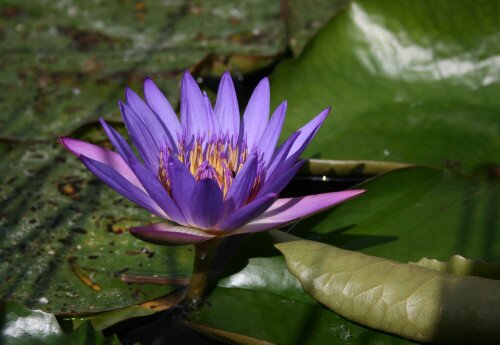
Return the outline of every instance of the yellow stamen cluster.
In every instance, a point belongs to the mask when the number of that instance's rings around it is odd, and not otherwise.
[[[214,180],[216,180],[225,197],[236,175],[241,169],[247,158],[248,154],[246,149],[240,150],[238,146],[219,140],[212,140],[205,143],[201,140],[197,140],[189,152],[186,152],[184,143],[180,142],[178,146],[178,152],[176,155],[180,162],[186,165],[193,176],[198,180],[203,176],[202,174],[207,165],[211,167],[215,173]],[[163,153],[160,152],[158,177],[168,192],[170,192],[170,183]]]

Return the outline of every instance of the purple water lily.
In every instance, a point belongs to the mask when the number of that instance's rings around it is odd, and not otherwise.
[[[234,85],[228,72],[224,74],[220,83],[215,108],[213,108],[206,93],[202,93],[195,80],[186,71],[181,84],[180,121],[164,95],[151,79],[146,79],[144,86],[145,101],[127,87],[125,94],[126,103],[119,102],[122,115],[130,136],[140,155],[140,160],[124,138],[101,118],[101,124],[118,153],[72,138],[59,138],[65,147],[80,159],[88,169],[120,194],[166,221],[154,225],[131,228],[130,232],[137,237],[150,242],[170,245],[199,243],[217,237],[262,231],[283,226],[359,195],[364,190],[353,190],[282,199],[277,197],[304,163],[299,157],[318,130],[329,112],[327,108],[276,148],[285,117],[287,102],[280,103],[269,120],[270,94],[268,78],[264,78],[256,87],[241,120]]]

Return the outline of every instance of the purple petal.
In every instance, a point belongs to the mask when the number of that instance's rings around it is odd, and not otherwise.
[[[226,213],[232,213],[235,209],[239,209],[248,198],[252,189],[254,183],[257,170],[257,154],[252,154],[247,160],[241,169],[238,173],[227,193],[226,198]]]
[[[178,117],[170,104],[167,99],[155,83],[149,78],[147,78],[144,83],[144,94],[147,102],[153,111],[157,114],[159,119],[161,120],[165,127],[175,140],[182,132],[181,127]],[[174,141],[174,146],[176,143]]]
[[[219,85],[216,104],[215,107],[215,114],[221,128],[222,134],[229,134],[233,138],[238,139],[240,124],[240,117],[238,104],[234,85],[229,72],[225,72],[223,75]]]
[[[305,149],[317,132],[326,118],[332,108],[329,107],[324,110],[312,120],[300,129],[299,130],[300,134],[289,152],[287,158],[294,155],[298,158]]]
[[[115,146],[122,157],[127,163],[153,200],[169,215],[171,219],[178,223],[185,224],[186,220],[175,203],[160,182],[156,174],[153,174],[140,163],[132,150],[123,137],[103,120],[101,118],[101,123],[112,143]]]
[[[182,128],[186,130],[189,137],[200,135],[206,132],[209,127],[209,116],[207,113],[206,104],[201,91],[197,83],[187,70],[184,74],[181,84],[181,100],[180,108]]]
[[[300,168],[295,166],[298,157],[302,151],[298,150],[294,155],[289,155],[290,150],[301,132],[295,132],[279,147],[266,173],[266,178],[261,193],[272,191],[280,192],[289,182],[294,176],[292,171],[293,169],[296,173]],[[280,186],[271,187],[280,181]],[[310,138],[312,138],[314,134],[310,133]]]
[[[178,206],[167,192],[156,176],[154,175],[147,169],[137,161],[133,162],[132,163],[131,167],[151,197],[170,217],[174,221],[183,225],[188,225],[187,221],[185,217]]]
[[[216,117],[209,98],[205,91],[204,93],[203,91],[203,96],[208,116],[207,129],[209,133],[216,133],[220,132],[220,127],[218,121]]]
[[[287,157],[289,152],[293,145],[296,139],[300,136],[300,132],[294,132],[276,151],[276,153],[271,162],[266,172],[268,179],[273,177],[273,173],[279,169],[284,163]],[[285,171],[285,169],[281,169],[281,171]],[[288,166],[287,169],[288,171]]]
[[[220,221],[224,214],[223,196],[221,190],[216,181],[206,178],[208,179],[202,179],[196,183],[196,185],[191,196],[191,212],[195,226],[206,229],[212,229]]]
[[[170,147],[176,147],[177,141],[168,130],[163,123],[151,108],[130,88],[126,88],[125,95],[127,104],[135,113],[142,122],[152,136],[153,140],[157,141],[157,146],[161,147],[166,144],[171,143]]]
[[[269,193],[280,193],[288,184],[297,173],[305,162],[306,161],[299,161],[294,165],[286,170],[279,168],[275,171],[275,175],[279,177],[274,179],[266,180],[260,191],[258,195],[263,195]]]
[[[157,171],[159,162],[158,157],[159,153],[162,148],[159,138],[155,137],[156,133],[152,133],[148,127],[144,125],[143,121],[140,118],[129,106],[121,102],[118,102],[127,128],[130,135],[140,154],[144,161],[151,171]],[[165,143],[167,142],[167,138],[163,138]]]
[[[223,231],[229,231],[237,229],[241,227],[247,223],[254,218],[261,214],[277,199],[278,195],[273,193],[270,193],[255,199],[248,204],[241,208],[225,219],[218,225],[217,224],[217,229]]]
[[[285,119],[287,104],[286,100],[277,107],[258,143],[258,147],[262,148],[263,156],[263,161],[267,167],[274,153],[283,125]]]
[[[216,236],[207,233],[204,231],[187,227],[179,226],[163,223],[159,223],[148,226],[134,227],[129,229],[129,232],[136,237],[147,242],[163,245],[179,245],[196,244],[210,239]]]
[[[303,218],[307,217],[360,195],[366,190],[347,190],[349,191],[336,192],[319,194],[293,198],[279,199],[265,212],[255,219],[234,233],[246,233],[264,231],[269,229],[281,227],[295,222]]]
[[[328,113],[328,109],[319,115],[307,125],[303,127],[309,133],[308,137],[304,139],[302,132],[298,131],[292,134],[282,146],[278,149],[272,162],[267,171],[265,186],[263,192],[282,190],[293,176],[288,180],[282,180],[281,187],[270,187],[283,177],[283,172],[286,172],[293,168],[297,161],[297,160],[315,135]],[[289,140],[293,140],[292,144],[289,148],[287,144]],[[300,139],[301,145],[298,149],[296,144]],[[313,124],[317,127],[308,126]],[[293,149],[295,152],[291,153]]]
[[[109,166],[131,183],[141,190],[145,189],[120,155],[114,152],[92,144],[72,138],[64,137],[60,137],[59,140],[71,153],[78,157],[84,155],[91,159],[105,164]]]
[[[243,122],[244,134],[246,138],[247,147],[251,150],[259,141],[266,128],[268,122],[270,106],[270,90],[268,78],[264,78],[259,83],[255,89],[249,101],[243,116]]]
[[[107,124],[104,119],[100,118],[100,122],[105,132],[113,146],[115,147],[119,154],[128,165],[130,168],[130,163],[131,159],[137,160],[131,148],[123,137],[112,127]]]
[[[193,226],[195,224],[191,212],[191,203],[196,182],[194,177],[185,165],[176,158],[171,156],[168,162],[168,174],[170,181],[170,186],[173,198],[184,216],[188,224]]]
[[[133,202],[144,208],[150,212],[155,214],[163,218],[170,219],[165,213],[153,200],[150,196],[134,185],[127,180],[115,170],[109,166],[105,164],[89,158],[83,155],[80,155],[80,159],[85,166],[95,175],[107,184],[113,189]]]

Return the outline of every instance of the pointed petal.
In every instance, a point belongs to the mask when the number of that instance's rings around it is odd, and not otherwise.
[[[207,127],[208,133],[219,133],[220,131],[220,126],[217,119],[209,98],[206,92],[203,91],[203,96],[205,104],[208,117]]]
[[[270,120],[263,134],[258,143],[258,147],[262,149],[263,155],[263,160],[266,167],[272,158],[281,132],[285,118],[287,105],[286,100],[277,107]]]
[[[300,136],[300,132],[295,132],[277,149],[276,153],[271,162],[266,172],[268,179],[273,177],[273,173],[279,169],[280,171],[285,171],[289,169],[280,169],[282,167],[287,157],[289,152],[293,145],[296,139]]]
[[[158,156],[162,146],[157,138],[154,137],[154,133],[151,133],[149,128],[144,125],[144,124],[137,114],[127,105],[121,102],[118,102],[128,131],[141,156],[145,163],[151,171],[157,171],[158,167]]]
[[[270,107],[270,90],[268,78],[264,78],[259,83],[255,89],[249,101],[243,116],[243,128],[246,139],[247,146],[250,150],[258,143],[260,138],[264,132],[268,123]]]
[[[278,195],[273,193],[271,193],[255,199],[251,202],[238,210],[222,221],[221,224],[217,225],[217,229],[223,231],[229,231],[240,228],[254,218],[261,214],[277,199]],[[232,235],[232,233],[228,233],[228,235]]]
[[[280,193],[284,189],[297,173],[305,162],[306,161],[298,161],[295,165],[291,167],[286,170],[279,169],[275,171],[276,178],[271,180],[266,180],[263,186],[259,192],[259,195],[263,195],[269,193]]]
[[[148,226],[134,227],[129,229],[129,232],[136,237],[147,242],[163,245],[183,245],[200,243],[216,236],[209,234],[204,231],[192,228],[163,223],[158,223]]]
[[[223,199],[222,191],[214,180],[210,179],[202,179],[197,182],[191,197],[191,212],[195,225],[200,228],[207,229],[211,229],[220,221],[224,214]]]
[[[170,147],[176,147],[177,141],[167,129],[153,110],[130,88],[126,88],[125,95],[127,104],[135,113],[145,126],[152,137],[157,142],[157,146],[162,147],[166,144],[170,144]]]
[[[161,207],[172,220],[181,224],[185,224],[187,222],[179,209],[170,196],[161,184],[156,174],[151,173],[151,171],[145,168],[139,161],[132,150],[123,137],[103,120],[101,118],[101,122],[110,140],[122,157],[127,163],[144,187],[149,196]]]
[[[236,234],[264,231],[269,229],[281,227],[295,222],[303,218],[307,217],[360,195],[366,190],[349,190],[345,191],[319,194],[293,198],[279,199],[265,212],[251,222],[234,232]]]
[[[107,124],[104,119],[100,118],[100,122],[107,136],[112,144],[118,152],[119,154],[130,168],[130,161],[132,155],[134,159],[137,159],[131,148],[126,141],[114,128]]]
[[[170,104],[167,99],[155,83],[149,78],[147,78],[144,83],[144,94],[147,102],[149,106],[158,116],[158,117],[165,127],[170,133],[172,135],[173,139],[177,139],[178,135],[182,134],[181,126],[178,118],[175,112]],[[177,143],[175,141],[174,145]]]
[[[229,209],[226,208],[226,213],[232,213],[235,209],[239,209],[248,198],[249,196],[255,180],[257,169],[257,154],[252,154],[247,160],[241,169],[238,173],[227,193],[226,198],[227,205],[230,205]]]
[[[195,179],[186,166],[175,157],[169,157],[168,166],[168,174],[170,181],[170,186],[173,198],[184,216],[188,224],[194,226],[194,222],[191,213],[191,202],[193,197],[193,193],[196,183]]]
[[[309,143],[315,135],[319,129],[329,113],[331,109],[330,107],[325,109],[311,121],[301,128],[299,130],[300,134],[291,149],[287,157],[294,155],[298,158],[305,149]]]
[[[64,137],[60,137],[59,140],[69,151],[77,157],[84,155],[91,159],[105,164],[109,166],[131,183],[141,190],[145,190],[135,175],[120,155],[114,152],[92,144],[72,138]]]
[[[153,174],[141,164],[137,161],[131,162],[131,167],[151,197],[165,212],[169,216],[171,220],[183,225],[187,225],[188,224],[186,219],[178,206],[170,196],[160,182],[156,175]]]
[[[99,162],[80,154],[80,159],[85,166],[95,175],[113,189],[128,199],[149,211],[163,218],[168,218],[164,211],[156,204],[150,196],[135,186],[127,180],[115,170],[106,164]]]
[[[209,127],[209,116],[207,113],[206,104],[201,91],[197,83],[187,70],[184,74],[181,84],[181,100],[180,104],[181,122],[182,128],[187,131],[189,139],[194,135],[195,136],[205,133]]]
[[[231,138],[238,139],[240,124],[240,117],[237,99],[234,85],[229,72],[225,72],[223,75],[219,85],[216,104],[215,107],[215,114],[221,128],[222,134],[229,134]]]
[[[296,139],[300,134],[300,132],[294,132],[278,150],[271,164],[268,169],[265,183],[262,192],[274,191],[279,192],[285,187],[298,171],[300,167],[299,166],[295,166],[300,155],[314,136],[315,133],[311,132],[308,138],[303,143],[301,148],[291,155],[289,153],[293,145],[287,145],[289,140],[293,140],[292,144],[298,139]],[[291,171],[294,170],[295,174]],[[303,165],[303,162],[299,164]],[[276,184],[280,182],[280,185]]]

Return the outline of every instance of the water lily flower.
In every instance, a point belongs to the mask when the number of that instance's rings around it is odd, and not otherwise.
[[[129,135],[139,154],[140,159],[125,139],[101,118],[101,123],[116,152],[72,138],[60,137],[60,142],[71,152],[95,175],[119,193],[165,221],[151,225],[131,228],[130,232],[137,237],[150,242],[169,245],[195,244],[219,237],[264,231],[289,224],[361,194],[364,190],[352,190],[289,198],[279,198],[279,194],[298,171],[304,162],[298,158],[323,123],[330,109],[326,109],[277,147],[285,116],[287,105],[286,101],[280,104],[269,119],[270,97],[269,81],[265,77],[255,89],[241,118],[233,82],[228,72],[224,74],[220,83],[215,108],[190,74],[186,71],[181,82],[180,121],[164,95],[150,78],[144,82],[144,100],[128,87],[125,92],[126,103],[118,102]]]

